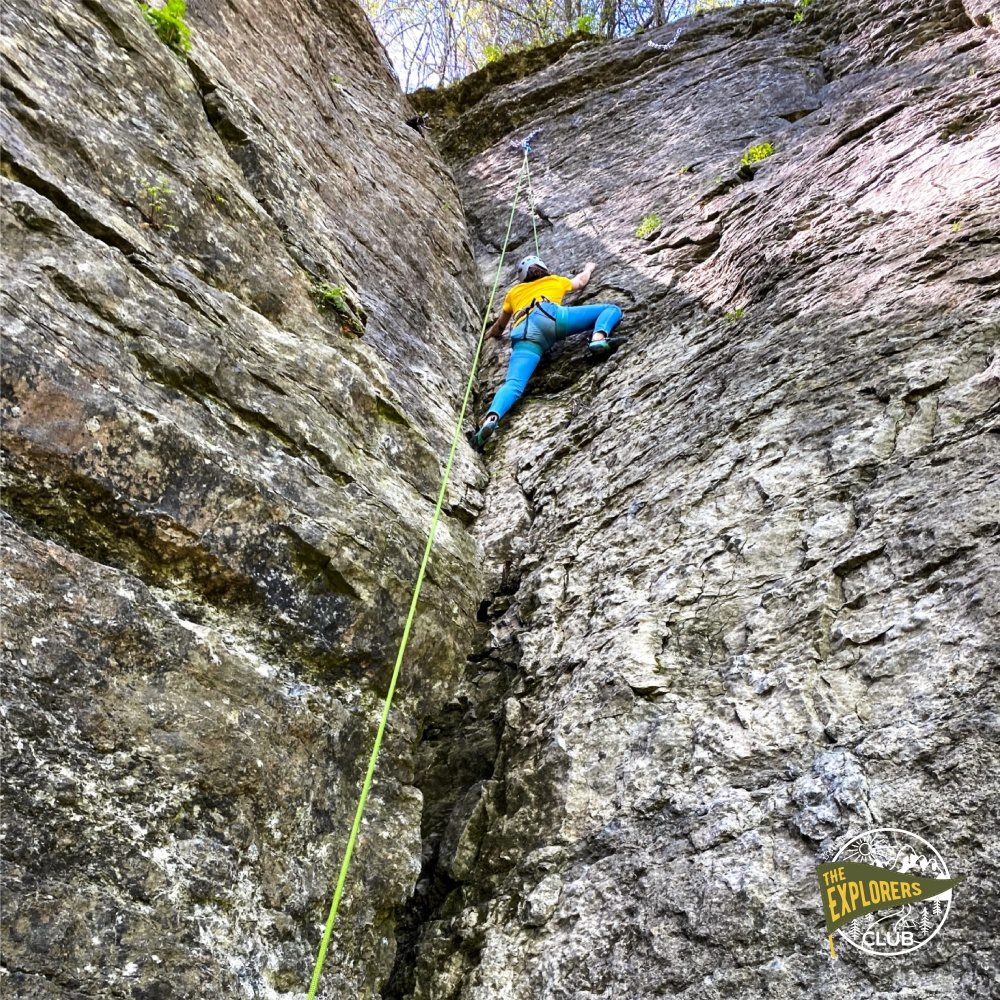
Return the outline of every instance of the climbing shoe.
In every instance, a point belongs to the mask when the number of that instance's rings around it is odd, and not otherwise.
[[[486,420],[480,429],[470,435],[470,442],[477,451],[482,452],[485,448],[486,443],[496,430],[498,425],[498,418],[492,418]]]
[[[612,346],[611,339],[605,335],[605,339],[597,340],[592,339],[588,344],[588,349],[591,353],[598,354],[606,352],[610,350]]]

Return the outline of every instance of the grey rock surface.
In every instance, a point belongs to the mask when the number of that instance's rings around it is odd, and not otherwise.
[[[441,96],[440,145],[453,158],[484,275],[494,270],[524,138],[538,128],[533,169],[543,259],[566,275],[593,259],[599,268],[580,300],[621,304],[628,343],[598,367],[570,340],[554,351],[494,440],[487,507],[477,526],[493,591],[463,686],[418,756],[418,782],[437,810],[425,816],[425,871],[418,885],[411,956],[392,996],[437,1000],[783,997],[993,997],[998,974],[996,910],[989,901],[999,872],[997,667],[1000,663],[1000,499],[996,354],[1000,331],[1000,111],[1000,48],[995,27],[976,25],[958,1],[814,2],[798,24],[787,6],[755,7],[688,20],[673,47],[674,27],[610,45],[577,47],[542,72],[494,90],[457,114],[453,96]],[[845,835],[883,825],[923,834],[966,878],[942,934],[904,961],[847,952],[830,963],[813,868]],[[502,380],[508,347],[487,350],[482,403]],[[534,250],[528,212],[515,220],[511,260]],[[741,172],[742,154],[766,141],[775,153]],[[661,220],[644,240],[632,234],[650,213]],[[481,749],[476,759],[460,759],[462,744]]]
[[[351,2],[189,3],[193,48],[185,59],[162,43],[132,0],[22,2],[4,3],[3,219],[4,279],[4,963],[0,991],[23,998],[304,996],[419,562],[474,340],[480,291],[453,181],[427,140],[404,123],[410,112],[363,15]],[[426,712],[441,706],[463,664],[481,583],[470,523],[485,475],[462,446],[353,874],[324,978],[324,996],[373,996],[392,967],[394,910],[407,897],[419,869],[421,796],[411,783],[412,749]]]

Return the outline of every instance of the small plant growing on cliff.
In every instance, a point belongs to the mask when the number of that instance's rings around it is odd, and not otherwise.
[[[156,181],[145,184],[141,189],[141,201],[140,208],[147,221],[148,226],[156,230],[176,230],[177,226],[170,224],[169,212],[170,204],[169,199],[174,193],[165,177],[159,176]]]
[[[793,16],[793,23],[797,24],[802,23],[805,17],[805,13],[813,1],[814,0],[798,0],[797,7],[798,8]]]
[[[578,33],[595,34],[595,16],[592,14],[584,14],[576,18],[573,24],[573,32]]]
[[[190,30],[184,19],[186,15],[186,0],[166,0],[162,7],[156,8],[147,3],[139,2],[140,7],[146,19],[152,26],[161,40],[181,57],[190,51]]]
[[[343,288],[327,282],[321,282],[314,287],[314,298],[321,307],[331,308],[341,313],[345,313],[349,311]]]
[[[658,214],[654,213],[650,213],[644,217],[634,234],[636,238],[642,239],[648,236],[661,227],[662,221]]]
[[[359,337],[364,331],[364,325],[358,316],[344,288],[325,281],[313,284],[313,297],[321,309],[332,310],[342,317],[345,322],[341,324],[342,331],[356,333]]]
[[[745,311],[743,307],[739,307],[724,314],[724,319],[731,323],[738,323],[743,317]]]
[[[746,167],[770,157],[774,152],[774,145],[770,142],[764,142],[749,148],[744,154],[741,160],[741,165]]]
[[[955,220],[957,221],[952,222],[950,228],[952,233],[959,233],[962,228],[962,222],[959,220]]]

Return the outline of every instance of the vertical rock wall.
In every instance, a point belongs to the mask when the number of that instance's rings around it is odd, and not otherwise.
[[[442,147],[454,160],[485,273],[494,266],[525,135],[540,128],[533,165],[543,259],[565,274],[594,259],[599,269],[580,301],[621,303],[628,344],[600,366],[589,366],[581,343],[564,343],[536,376],[491,453],[487,510],[479,523],[493,589],[464,686],[423,742],[417,779],[433,807],[425,816],[425,865],[391,996],[441,1000],[781,997],[992,997],[997,977],[997,817],[1000,512],[997,363],[1000,219],[1000,66],[996,28],[973,23],[959,0],[815,0],[797,24],[790,6],[752,7],[684,22],[628,41],[575,48],[546,70],[475,97],[474,81],[435,99]],[[929,839],[965,881],[942,933],[927,947],[902,959],[873,958],[847,949],[830,964],[813,868],[844,834],[878,826],[903,827]],[[495,345],[486,356],[484,401],[503,377],[507,347]],[[511,257],[533,250],[529,218],[519,213]],[[767,141],[775,154],[741,171],[743,153]],[[632,234],[647,215],[659,217],[645,239]]]
[[[427,141],[404,122],[410,113],[366,20],[350,0],[188,4],[194,46],[186,59],[164,46],[132,0],[14,0],[4,5],[3,217],[4,615],[4,992],[26,998],[303,996],[423,545],[471,350],[479,289],[453,182]],[[374,996],[393,962],[393,911],[409,893],[419,866],[421,797],[410,783],[410,749],[426,711],[440,703],[464,660],[479,585],[476,550],[467,530],[482,475],[464,452],[459,458],[396,710],[324,981],[324,996]]]

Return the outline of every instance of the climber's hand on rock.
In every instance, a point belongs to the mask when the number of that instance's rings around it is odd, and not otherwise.
[[[597,264],[591,261],[586,264],[581,272],[571,279],[572,289],[579,290],[585,287],[588,283],[593,272]]]
[[[511,317],[511,314],[502,310],[498,317],[488,329],[485,334],[486,339],[499,336],[505,329]]]

